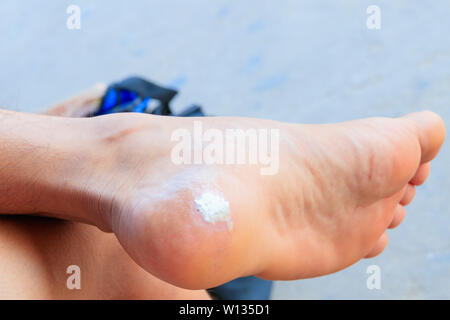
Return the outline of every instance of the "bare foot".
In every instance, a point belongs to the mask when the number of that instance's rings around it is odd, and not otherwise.
[[[212,287],[237,277],[254,274],[267,279],[297,279],[318,276],[338,271],[364,258],[378,255],[387,244],[386,228],[398,226],[405,214],[404,207],[414,197],[414,186],[423,183],[429,171],[429,163],[437,154],[444,140],[445,130],[442,120],[435,113],[423,112],[396,119],[374,118],[337,124],[317,125],[299,125],[244,118],[164,118],[147,115],[117,114],[92,119],[56,120],[60,136],[55,144],[67,152],[52,177],[65,180],[48,189],[55,199],[42,210],[56,216],[84,221],[99,226],[102,230],[114,232],[125,249],[137,263],[152,274],[175,285],[192,289]],[[176,165],[171,160],[171,151],[175,144],[170,138],[174,130],[182,128],[191,130],[195,120],[202,122],[205,129],[248,128],[276,128],[280,130],[280,166],[277,175],[261,176],[259,167],[254,165]],[[210,196],[223,209],[229,209],[229,218],[225,215],[215,220],[201,213]],[[61,128],[70,126],[71,135]],[[90,213],[81,217],[79,212]],[[74,134],[79,138],[74,144]]]

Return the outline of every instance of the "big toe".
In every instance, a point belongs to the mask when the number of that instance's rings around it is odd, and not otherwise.
[[[408,122],[412,124],[414,130],[420,145],[421,151],[421,163],[427,162],[433,159],[437,155],[444,141],[446,132],[445,125],[441,117],[435,113],[430,111],[424,111],[409,114],[404,117]]]
[[[358,174],[358,190],[363,201],[386,198],[397,192],[413,179],[416,173],[420,173],[415,182],[423,182],[427,174],[425,165],[423,172],[418,172],[419,167],[433,159],[439,151],[445,139],[445,125],[441,118],[435,113],[427,111],[412,114],[393,120],[381,118],[362,120],[359,125],[351,126],[355,123],[350,122],[347,128],[351,128],[354,139],[365,148],[360,149],[367,153],[355,158],[363,159],[363,162],[354,166],[359,169]]]
[[[397,130],[392,130],[391,134],[390,141],[394,142],[395,149],[390,156],[384,155],[386,160],[390,158],[393,165],[389,167],[391,170],[390,174],[383,180],[385,184],[389,184],[390,188],[386,186],[387,195],[397,191],[402,188],[409,182],[423,183],[428,175],[429,162],[436,157],[445,139],[445,126],[443,121],[440,116],[430,111],[424,111],[407,115],[394,122]]]

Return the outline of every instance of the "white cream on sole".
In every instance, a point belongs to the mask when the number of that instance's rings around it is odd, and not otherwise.
[[[197,211],[200,213],[205,221],[211,223],[222,222],[226,222],[228,226],[229,230],[231,230],[233,226],[230,215],[230,211],[229,204],[222,196],[216,193],[210,192],[205,192],[199,197],[194,200]]]

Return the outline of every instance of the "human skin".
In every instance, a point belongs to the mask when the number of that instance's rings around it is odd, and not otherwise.
[[[428,174],[430,161],[436,156],[444,140],[445,128],[439,116],[429,111],[395,119],[375,118],[328,125],[301,125],[254,119],[225,117],[185,118],[165,117],[137,114],[117,114],[87,119],[61,118],[0,111],[0,181],[7,181],[0,186],[0,211],[9,214],[25,213],[46,215],[91,224],[106,232],[113,232],[130,256],[142,267],[156,277],[183,288],[198,289],[212,287],[238,277],[254,274],[267,279],[298,279],[318,276],[338,271],[365,257],[375,256],[383,250],[387,242],[386,228],[397,226],[405,215],[404,206],[411,202],[415,191],[414,186],[423,183]],[[243,165],[175,165],[170,157],[174,144],[170,135],[179,128],[191,129],[194,120],[202,121],[204,127],[222,130],[229,128],[280,129],[280,170],[275,176],[261,176],[259,166]],[[194,199],[209,189],[222,193],[229,203],[233,228],[229,229],[225,223],[208,224],[193,208]],[[182,186],[174,191],[172,183]]]
[[[187,290],[172,285],[158,279],[138,266],[126,253],[113,233],[106,233],[95,227],[86,224],[42,217],[34,217],[22,215],[2,215],[0,219],[0,299],[166,299],[211,299],[205,290]],[[45,111],[45,113],[58,116],[77,117],[83,116],[92,111],[92,107],[104,91],[104,85],[96,85],[88,90]],[[69,289],[66,284],[69,276],[66,269],[72,265],[80,266],[80,289]]]
[[[201,299],[209,299],[209,295],[203,290],[188,290],[177,287],[160,280],[144,270],[133,261],[126,253],[113,234],[102,232],[96,227],[85,224],[49,218],[24,216],[0,216],[0,299],[145,299]],[[80,289],[69,289],[66,282],[72,273],[67,273],[67,268],[72,265],[80,267]]]

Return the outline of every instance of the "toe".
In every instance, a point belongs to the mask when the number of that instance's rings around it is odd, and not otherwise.
[[[413,124],[421,149],[421,163],[429,162],[431,160],[436,156],[444,141],[445,137],[445,126],[442,118],[438,115],[430,111],[426,111],[409,114],[405,118]]]
[[[396,208],[395,211],[394,216],[388,228],[391,229],[396,228],[403,220],[406,214],[406,211],[404,207],[403,206],[399,204]]]
[[[426,178],[427,166],[417,170],[421,165],[432,160],[438,153],[443,143],[445,136],[445,127],[441,118],[435,113],[427,111],[411,114],[392,122],[382,118],[364,122],[365,126],[375,128],[377,133],[375,137],[371,136],[369,140],[362,140],[358,142],[370,150],[363,159],[367,159],[361,167],[369,169],[360,171],[365,174],[367,183],[364,187],[359,186],[359,191],[366,191],[368,195],[382,198],[390,195],[404,187],[410,180],[417,181]],[[365,137],[364,132],[359,132],[361,139]],[[378,134],[384,131],[384,135]],[[417,173],[417,179],[413,178]]]
[[[410,184],[415,185],[420,185],[424,183],[428,176],[430,171],[430,163],[428,162],[419,166],[419,167],[414,177],[411,179]]]
[[[378,240],[374,247],[371,250],[365,257],[366,258],[370,258],[374,257],[378,255],[384,250],[387,245],[388,241],[388,237],[386,232],[384,232]]]
[[[405,192],[401,200],[400,199],[400,204],[404,206],[409,205],[407,204],[411,203],[414,198],[415,194],[415,188],[413,185],[409,184],[408,184],[406,188]]]

